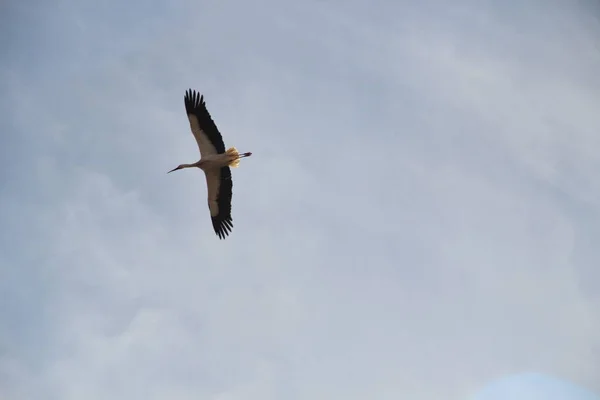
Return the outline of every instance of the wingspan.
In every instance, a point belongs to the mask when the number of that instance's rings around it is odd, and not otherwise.
[[[233,227],[231,212],[232,186],[232,182],[231,171],[229,167],[221,167],[223,168],[205,171],[208,191],[208,204],[215,233],[222,239],[229,235]]]
[[[217,127],[206,108],[206,105],[202,96],[198,93],[189,89],[185,95],[184,100],[186,111],[192,132],[197,142],[202,157],[209,155],[225,153],[225,146],[222,137]]]

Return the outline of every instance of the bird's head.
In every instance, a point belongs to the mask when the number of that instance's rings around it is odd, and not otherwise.
[[[183,165],[180,165],[175,168],[167,172],[170,173],[174,171],[179,170],[183,168]]]

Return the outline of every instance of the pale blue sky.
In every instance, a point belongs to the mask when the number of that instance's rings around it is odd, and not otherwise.
[[[600,28],[597,7],[566,0],[452,1],[231,1],[10,1],[0,4],[0,128],[1,229],[0,254],[0,397],[12,400],[180,399],[235,400],[373,399],[460,400],[495,400],[502,389],[479,392],[496,380],[519,373],[548,374],[600,393],[600,299],[597,239],[600,235]],[[183,95],[188,87],[201,91],[227,145],[255,153],[234,171],[233,234],[223,242],[214,235],[208,213],[204,178],[199,170],[165,174],[179,164],[197,161],[199,155],[184,112]],[[514,399],[532,399],[525,390]]]

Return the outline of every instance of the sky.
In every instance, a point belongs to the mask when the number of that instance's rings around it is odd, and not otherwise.
[[[600,74],[600,8],[591,0],[422,1],[358,0],[283,1],[269,0],[171,1],[9,0],[0,2],[0,216],[0,398],[10,400],[150,399],[263,400],[346,399],[495,400],[509,389],[513,400],[539,398],[565,400],[597,400],[600,392],[600,258],[595,239],[600,235]],[[226,241],[217,239],[210,223],[204,178],[200,170],[166,171],[200,159],[184,110],[183,97],[188,87],[200,91],[227,144],[254,154],[234,170],[233,231]]]
[[[470,399],[475,400],[497,400],[518,399],[541,400],[597,400],[599,397],[591,391],[564,380],[554,377],[536,373],[522,373],[505,377],[491,383],[486,387]]]

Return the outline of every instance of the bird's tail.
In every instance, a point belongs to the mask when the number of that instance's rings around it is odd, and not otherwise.
[[[237,168],[238,167],[240,162],[239,153],[235,147],[230,147],[232,148],[227,149],[225,153],[229,156],[230,156],[231,160],[228,165],[233,168]]]

